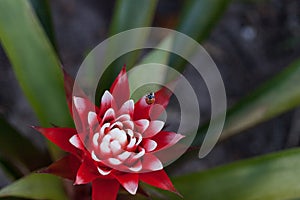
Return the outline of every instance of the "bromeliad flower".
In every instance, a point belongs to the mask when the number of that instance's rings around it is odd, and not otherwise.
[[[49,166],[49,167],[43,171],[74,180],[76,184],[83,184],[92,183],[92,200],[112,200],[116,199],[120,185],[133,195],[138,191],[139,180],[156,187],[174,192],[178,194],[164,170],[162,162],[155,154],[176,144],[184,136],[173,132],[163,131],[164,122],[158,119],[158,117],[167,105],[172,94],[170,90],[163,88],[156,92],[143,97],[135,103],[130,98],[129,85],[125,68],[124,67],[114,82],[109,91],[105,91],[102,97],[99,109],[84,95],[71,97],[71,90],[72,81],[69,77],[65,76],[65,86],[69,107],[76,125],[78,129],[68,128],[48,128],[34,127],[51,141],[70,154]]]

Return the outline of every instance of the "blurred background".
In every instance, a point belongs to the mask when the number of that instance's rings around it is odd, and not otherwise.
[[[211,32],[201,44],[202,44],[217,64],[223,78],[227,94],[228,107],[233,105],[267,80],[282,70],[298,57],[300,52],[300,0],[270,0],[256,1],[236,0],[229,4],[224,13]],[[70,0],[66,1],[56,0],[50,0],[51,10],[57,50],[62,63],[65,69],[74,76],[81,63],[90,50],[107,38],[115,1],[93,0]],[[219,143],[208,156],[201,160],[196,158],[184,164],[171,172],[177,174],[206,169],[232,161],[264,154],[299,145],[300,137],[300,109],[296,108],[284,114],[249,129],[234,137]],[[2,48],[0,48],[0,114],[19,130],[34,141],[41,149],[45,149],[42,137],[29,127],[38,123],[32,110],[22,93],[9,62]],[[152,26],[176,29],[184,1],[180,0],[159,0],[156,10]],[[210,102],[204,100],[200,102],[202,119],[209,118],[210,108]],[[0,187],[7,184],[10,180],[2,176],[0,171]],[[193,76],[192,70],[187,68],[185,72],[186,76]],[[203,88],[199,88],[200,93]]]

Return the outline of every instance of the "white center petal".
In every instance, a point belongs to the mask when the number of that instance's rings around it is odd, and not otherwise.
[[[135,133],[136,135],[137,140],[138,140],[136,144],[137,145],[139,145],[141,142],[143,138],[141,134],[137,133]]]
[[[132,159],[135,160],[140,158],[145,155],[145,149],[143,148],[141,148],[140,152],[133,156]]]
[[[110,147],[109,146],[111,138],[111,136],[109,135],[105,135],[103,138],[103,139],[100,145],[100,150],[103,155],[107,155],[111,153]]]
[[[123,123],[118,121],[117,121],[110,126],[111,129],[116,128],[122,129],[123,127]]]
[[[93,144],[96,146],[98,146],[99,145],[98,140],[100,136],[101,135],[97,132],[98,133],[95,133],[92,140],[93,140]]]
[[[89,125],[93,125],[93,123],[95,123],[97,119],[97,114],[94,112],[89,112],[88,115],[88,121]]]
[[[109,133],[109,134],[113,140],[118,140],[119,142],[122,146],[126,145],[127,141],[127,137],[125,131],[123,130],[117,129],[119,128],[116,128],[112,129]]]
[[[134,147],[136,142],[136,138],[134,137],[133,136],[130,140],[129,144],[127,145],[127,149],[130,149]]]
[[[133,131],[130,129],[126,129],[127,133],[130,137],[133,137],[134,135]]]
[[[100,130],[100,134],[102,137],[105,133],[105,129],[109,127],[110,125],[110,123],[106,123],[103,125],[102,126]]]
[[[131,154],[131,152],[126,151],[124,152],[119,155],[118,154],[118,159],[122,160],[123,161],[127,159],[127,157],[128,159]]]
[[[110,143],[110,148],[114,155],[118,154],[122,151],[121,146],[119,142],[120,141],[115,140]]]
[[[109,158],[108,161],[110,164],[115,165],[120,165],[122,163],[119,159],[115,158]]]

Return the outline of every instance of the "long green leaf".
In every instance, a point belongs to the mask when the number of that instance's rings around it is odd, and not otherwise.
[[[300,59],[292,64],[280,73],[270,80],[264,84],[248,96],[239,102],[228,111],[223,132],[220,139],[225,139],[246,129],[271,118],[279,115],[293,108],[294,108],[300,104],[300,88],[298,84],[300,83]],[[206,128],[204,125],[197,136],[193,144],[197,146],[201,145],[202,140],[204,132]]]
[[[231,0],[191,0],[187,1],[182,12],[177,30],[183,33],[188,35],[198,41],[203,41],[209,34],[212,30],[215,25],[219,20],[226,9]]]
[[[63,88],[63,79],[58,58],[52,48],[27,0],[20,1],[18,0],[0,0],[0,39],[12,65],[17,78],[23,91],[30,103],[43,126],[48,126],[52,123],[61,126],[72,126],[72,121],[68,111]],[[57,152],[53,154],[59,154]]]
[[[2,0],[0,3],[0,36],[1,42],[12,64],[18,80],[24,92],[35,111],[39,119],[44,126],[53,123],[57,125],[70,125],[70,116],[68,111],[64,93],[62,73],[59,67],[60,64],[55,53],[36,18],[28,1],[10,0]]]
[[[117,0],[115,6],[114,15],[112,19],[110,30],[110,35],[116,34],[123,31],[130,29],[148,26],[151,24],[154,14],[157,3],[157,0],[131,0],[125,1],[121,0]]]
[[[4,119],[0,118],[0,157],[7,160],[16,167],[21,167],[22,164],[26,171],[37,169],[37,168],[45,166],[48,163],[50,159],[49,155],[45,152],[43,152],[34,145],[33,145],[31,141],[23,136],[8,124]]]
[[[52,175],[46,174],[31,174],[15,182],[8,186],[7,186],[0,190],[0,198],[7,197],[17,197],[33,199],[38,199],[59,200],[63,200],[67,199],[62,184],[58,178]]]
[[[186,34],[199,42],[201,42],[208,37],[209,33],[211,32],[213,28],[219,20],[226,9],[231,0],[190,0],[185,2],[184,8],[181,14],[180,19],[178,26],[176,30],[182,33]],[[172,55],[170,59],[170,66],[171,66],[180,71],[183,71],[185,62],[184,60]],[[185,45],[184,41],[175,39],[175,45],[179,47],[183,48],[187,51],[192,53],[193,49],[191,49]]]
[[[54,47],[56,47],[55,38],[53,27],[52,19],[51,14],[50,4],[49,0],[30,0],[33,7],[42,25],[44,30],[48,37]]]
[[[254,158],[226,165],[205,171],[174,178],[173,182],[175,186],[184,197],[184,199],[195,200],[203,199],[208,200],[258,200],[279,200],[300,198],[300,185],[299,181],[300,171],[300,149],[297,148]],[[166,199],[182,199],[168,193],[165,194],[170,197]]]
[[[117,0],[115,6],[114,13],[111,24],[110,29],[110,35],[118,34],[120,32],[135,28],[146,27],[151,26],[152,20],[154,16],[157,3],[157,0],[131,0],[125,1],[121,0]],[[101,89],[100,93],[106,89],[109,88],[114,79],[120,71],[123,65],[126,64],[128,68],[131,68],[135,63],[139,55],[139,51],[135,51],[127,54],[121,57],[115,62],[114,61],[113,66],[108,68],[106,74],[101,81]],[[113,52],[117,51],[120,47],[119,45],[129,44],[134,47],[137,44],[143,44],[148,36],[144,35],[140,35],[138,39],[136,36],[132,36],[132,38],[126,38],[126,41],[124,41],[124,44],[117,44],[117,46],[109,46],[109,53],[113,54]]]
[[[151,84],[146,86],[143,84],[154,82],[160,83],[164,83],[166,74],[168,73],[168,70],[161,67],[151,63],[157,63],[163,65],[167,65],[169,57],[170,57],[170,53],[159,49],[162,48],[171,48],[173,41],[173,37],[169,37],[159,44],[158,48],[150,52],[143,57],[141,61],[136,65],[140,67],[139,69],[135,68],[132,74],[132,71],[128,73],[128,77],[131,95],[130,94],[130,98],[136,101],[146,94],[150,91],[157,91],[162,86]]]

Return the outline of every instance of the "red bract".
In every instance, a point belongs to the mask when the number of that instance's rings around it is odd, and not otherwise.
[[[97,200],[112,200],[116,199],[120,184],[133,196],[137,192],[139,181],[141,181],[156,187],[174,192],[178,194],[164,170],[162,163],[155,155],[156,152],[161,151],[172,146],[184,137],[173,132],[161,131],[164,126],[164,121],[158,120],[158,117],[166,106],[172,93],[168,89],[163,88],[155,93],[155,102],[149,104],[144,97],[135,103],[130,98],[129,85],[126,72],[124,67],[114,82],[109,91],[105,91],[102,97],[100,107],[96,107],[84,94],[72,97],[71,90],[73,82],[65,73],[65,87],[69,106],[75,122],[77,126],[77,130],[72,128],[46,128],[34,127],[48,139],[70,154],[50,165],[44,172],[51,173],[66,178],[74,180],[76,184],[83,184],[92,183],[92,199]],[[72,113],[72,104],[74,108]]]

